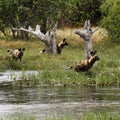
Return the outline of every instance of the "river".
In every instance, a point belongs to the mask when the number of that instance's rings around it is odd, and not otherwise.
[[[50,117],[58,115],[62,115],[69,114],[67,115],[77,114],[81,115],[82,113],[89,112],[102,112],[100,111],[116,112],[120,111],[120,88],[115,88],[111,87],[107,88],[84,87],[68,86],[70,87],[58,86],[48,86],[46,85],[42,86],[38,84],[33,85],[27,84],[22,85],[18,82],[18,84],[14,84],[14,80],[15,81],[21,81],[21,77],[22,73],[21,71],[6,71],[4,72],[0,72],[0,117],[2,117],[14,115],[14,116],[19,114],[22,115],[31,115],[35,116],[38,120],[44,120],[47,116]],[[25,75],[33,74],[37,75],[39,73],[36,71],[25,71]]]

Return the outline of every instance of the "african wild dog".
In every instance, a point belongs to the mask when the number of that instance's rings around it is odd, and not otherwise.
[[[90,58],[80,61],[75,64],[75,66],[72,66],[68,69],[75,68],[73,69],[77,72],[83,71],[82,72],[88,71],[92,66],[93,68],[93,64],[97,61],[99,60],[99,58],[97,54],[96,55],[97,51],[91,51],[90,54],[91,55]]]
[[[67,41],[66,43],[66,38],[65,38],[58,44],[57,45],[57,54],[61,54],[63,47],[68,45]],[[41,51],[39,52],[42,53],[46,52],[46,48]]]
[[[68,45],[67,41],[66,43],[66,38],[64,38],[57,46],[57,53],[60,54],[61,54],[63,47]]]
[[[20,48],[18,49],[7,49],[7,53],[8,51],[10,53],[10,57],[11,57],[16,60],[18,60],[19,59],[21,63],[21,60],[25,50],[25,48]]]

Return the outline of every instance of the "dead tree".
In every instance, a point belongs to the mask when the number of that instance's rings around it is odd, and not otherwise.
[[[69,44],[67,42],[65,37],[58,45],[57,43],[57,54],[61,54],[63,48]],[[46,52],[46,48],[45,48],[41,51],[39,52],[41,53],[45,53]]]
[[[36,25],[36,30],[33,30],[30,26],[28,27],[30,28],[26,29],[22,27],[20,29],[16,28],[13,28],[13,30],[20,31],[25,31],[25,32],[33,34],[34,36],[40,39],[40,41],[44,42],[46,47],[44,48],[46,48],[46,52],[49,53],[54,53],[52,54],[57,55],[57,51],[56,36],[56,31],[58,22],[56,22],[56,23],[52,30],[50,32],[50,30],[46,32],[48,33],[43,34],[40,29],[40,25]]]
[[[90,20],[86,20],[84,24],[84,30],[75,30],[74,33],[78,35],[82,38],[83,38],[85,44],[84,53],[84,57],[85,59],[89,59],[90,57],[90,53],[92,50],[92,39],[91,38],[93,34],[98,28],[96,28],[92,30],[90,26]]]

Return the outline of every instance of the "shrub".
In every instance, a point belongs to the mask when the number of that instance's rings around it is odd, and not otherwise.
[[[120,39],[120,28],[119,30],[120,26],[120,1],[118,0],[113,0],[115,1],[111,0],[103,0],[103,4],[101,6],[102,15],[101,26],[107,30],[108,32],[108,36],[109,34],[110,40],[111,40],[115,42],[120,42],[119,37]]]

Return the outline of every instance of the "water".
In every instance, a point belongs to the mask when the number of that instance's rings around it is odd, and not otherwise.
[[[7,71],[5,72],[1,72],[0,75],[0,117],[2,117],[20,114],[21,115],[34,115],[39,120],[43,120],[47,116],[52,116],[68,114],[71,115],[72,113],[77,114],[81,114],[85,112],[97,112],[106,111],[106,110],[110,112],[118,112],[120,109],[120,88],[104,88],[84,87],[79,87],[71,86],[73,87],[53,86],[41,86],[37,84],[33,85],[29,85],[29,84],[22,85],[18,82],[18,84],[14,84],[14,78],[16,80],[15,81],[21,81],[21,77],[22,73],[21,71]],[[29,76],[29,75],[34,73],[36,75],[39,73],[36,71],[25,71],[24,74]]]

